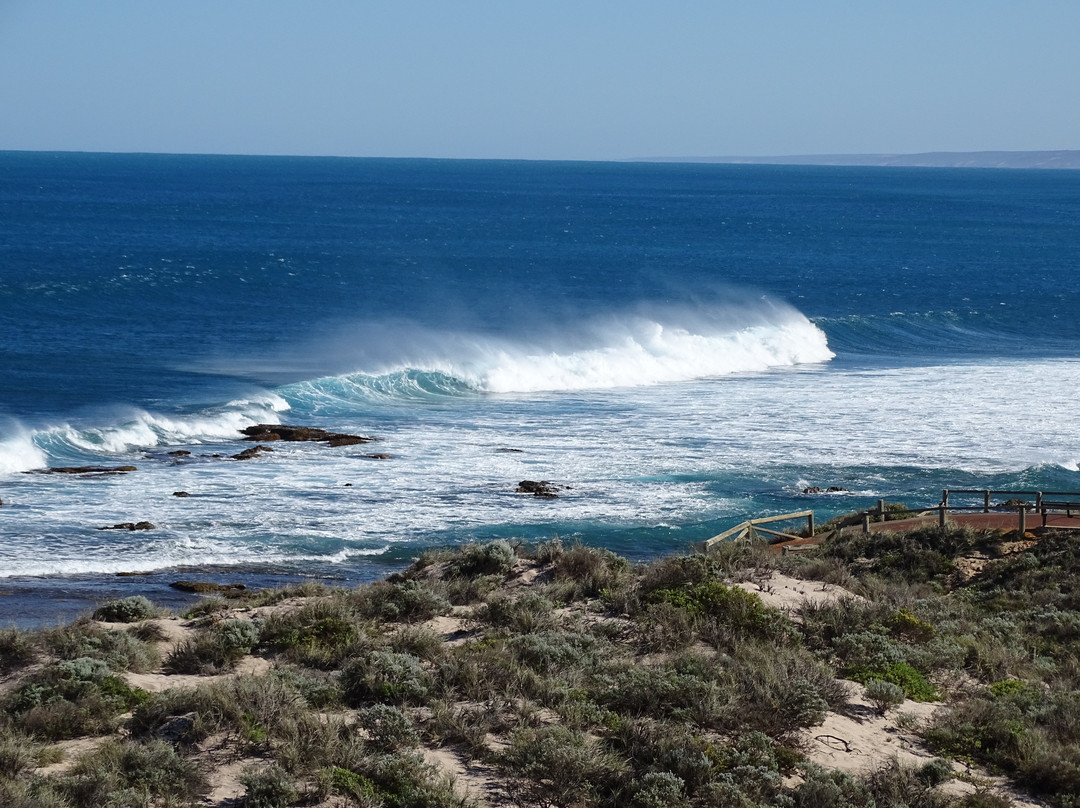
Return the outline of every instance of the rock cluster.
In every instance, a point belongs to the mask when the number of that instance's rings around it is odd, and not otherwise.
[[[264,442],[279,441],[290,441],[322,442],[332,447],[353,445],[374,442],[373,437],[331,432],[316,428],[297,426],[259,424],[239,430],[246,436],[242,440]]]
[[[545,481],[524,480],[519,482],[516,493],[520,493],[531,494],[537,498],[548,499],[553,499],[558,497],[558,491],[568,489],[568,486],[561,486]]]

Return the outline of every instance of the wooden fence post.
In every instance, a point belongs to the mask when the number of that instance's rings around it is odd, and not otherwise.
[[[871,517],[869,511],[863,513],[863,519],[862,530],[864,534],[870,534],[870,527]]]
[[[984,513],[990,513],[990,499],[991,497],[989,489],[984,492]]]
[[[1026,531],[1026,506],[1021,504],[1018,508],[1018,519],[1019,525],[1018,530],[1021,538]]]
[[[938,524],[940,528],[944,528],[946,525],[946,515],[947,509],[943,504],[939,509],[939,513]]]

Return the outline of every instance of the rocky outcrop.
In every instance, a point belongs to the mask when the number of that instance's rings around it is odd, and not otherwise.
[[[141,521],[136,523],[128,522],[115,524],[111,526],[99,527],[98,530],[127,530],[131,531],[140,530],[151,530],[157,528],[154,524],[148,521]]]
[[[806,494],[838,493],[844,493],[848,492],[848,489],[837,486],[830,486],[826,489],[816,486],[812,486],[803,489],[801,493]]]
[[[235,597],[246,591],[246,586],[240,583],[220,584],[211,582],[195,581],[183,581],[170,582],[169,587],[182,591],[197,594],[217,594],[227,597]]]
[[[57,474],[92,475],[101,475],[122,474],[135,471],[137,467],[128,465],[112,467],[98,466],[62,467],[55,467],[26,472],[23,473]]]
[[[354,445],[372,442],[376,439],[372,437],[332,432],[316,428],[298,426],[259,424],[239,430],[246,436],[242,440],[264,442],[280,441],[293,442],[320,442],[332,447]]]
[[[172,494],[175,497],[185,498],[191,496],[189,492],[183,491],[177,491]]]
[[[251,447],[231,456],[234,460],[244,460],[251,459],[260,455],[265,452],[271,452],[274,450],[270,447],[259,444],[258,446]]]
[[[562,486],[551,483],[548,481],[540,481],[524,480],[519,482],[516,493],[532,494],[534,497],[545,499],[553,499],[558,497],[558,491],[569,489],[569,486]]]

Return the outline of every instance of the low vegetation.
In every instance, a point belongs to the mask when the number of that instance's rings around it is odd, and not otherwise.
[[[514,546],[505,541],[431,553],[387,580],[349,591],[316,586],[199,603],[183,617],[187,635],[170,642],[161,628],[163,614],[142,597],[111,601],[70,626],[34,632],[0,630],[0,804],[7,806],[190,806],[219,786],[221,761],[246,761],[231,788],[250,806],[464,806],[468,805],[684,807],[1007,806],[1009,799],[982,788],[942,789],[966,765],[1003,775],[1058,808],[1080,806],[1080,536],[1046,534],[1037,542],[1011,546],[1003,535],[934,529],[897,534],[838,534],[810,553],[780,557],[763,545],[733,544],[635,567],[607,550],[578,545]],[[866,715],[901,716],[906,700],[944,702],[919,732],[938,758],[913,769],[894,762],[856,776],[822,768],[807,759],[807,731],[833,713],[850,712],[852,695],[861,694]],[[773,571],[804,579],[820,590],[843,584],[852,595],[807,602],[794,614],[766,605]],[[468,790],[431,761],[430,750],[486,772],[486,788]],[[154,694],[131,685],[129,671],[200,677]],[[99,738],[82,754],[63,761],[59,740]],[[234,673],[240,660],[266,659],[259,675]]]

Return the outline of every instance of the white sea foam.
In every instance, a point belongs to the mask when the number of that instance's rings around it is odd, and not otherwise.
[[[710,309],[682,308],[601,318],[529,337],[508,338],[464,333],[437,333],[399,325],[395,343],[372,348],[372,341],[356,336],[364,350],[355,360],[361,371],[289,386],[306,399],[321,392],[326,399],[352,395],[385,397],[389,392],[406,396],[420,391],[413,373],[438,373],[475,390],[492,393],[552,392],[640,387],[829,361],[833,357],[825,333],[796,310],[782,304],[762,303]],[[452,384],[441,392],[454,393]]]
[[[14,426],[12,434],[0,439],[0,473],[14,473],[43,467],[46,463],[46,454],[33,442],[33,433],[18,426]]]
[[[608,332],[602,344],[571,352],[552,351],[539,353],[526,348],[506,348],[490,353],[488,367],[472,367],[479,389],[497,393],[578,390],[641,386],[723,376],[735,373],[761,371],[778,367],[827,361],[833,357],[824,333],[801,315],[792,311],[786,321],[725,331],[697,332],[651,320],[630,321]]]
[[[136,409],[117,414],[110,423],[88,424],[60,424],[33,430],[16,425],[13,434],[0,440],[0,474],[43,468],[49,464],[50,456],[62,457],[73,452],[112,455],[161,446],[198,443],[234,438],[242,428],[257,423],[279,423],[278,413],[289,409],[289,404],[278,395],[267,393],[247,399],[233,401],[221,408],[191,414],[169,415]]]

